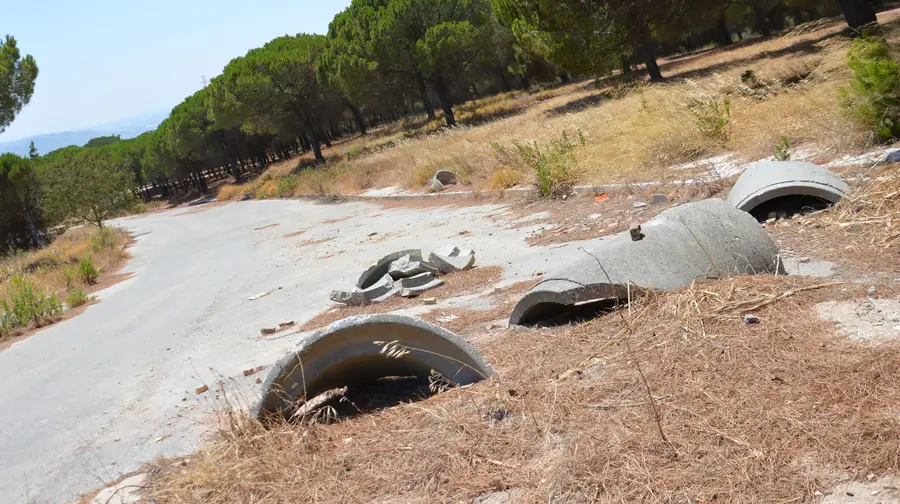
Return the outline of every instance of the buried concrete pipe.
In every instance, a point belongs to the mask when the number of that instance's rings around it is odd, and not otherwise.
[[[458,385],[473,383],[491,376],[494,371],[478,350],[454,334],[440,327],[412,317],[387,314],[352,317],[332,324],[311,334],[290,354],[281,359],[270,372],[263,387],[262,397],[251,413],[259,420],[290,415],[304,399],[311,399],[327,391],[346,386],[352,387],[374,382],[380,378],[410,376],[429,377],[432,370]],[[408,349],[408,353],[399,357],[388,357],[382,353],[385,343],[394,342]]]
[[[770,213],[791,215],[808,210],[818,210],[837,203],[848,194],[850,189],[847,183],[840,177],[826,168],[808,162],[786,161],[773,161],[760,164],[749,169],[741,176],[729,194],[728,202],[741,210],[751,214],[759,220],[767,219]]]
[[[638,234],[627,232],[603,238],[577,261],[553,273],[523,296],[514,308],[510,321],[510,325],[549,325],[566,322],[596,313],[625,300],[644,289],[672,290],[688,286],[695,280],[742,274],[773,272],[781,268],[778,259],[778,248],[759,223],[749,215],[717,198],[670,208],[642,226]]]

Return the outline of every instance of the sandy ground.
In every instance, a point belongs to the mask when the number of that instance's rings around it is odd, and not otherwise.
[[[505,207],[489,204],[468,207],[404,208],[385,209],[368,203],[322,204],[293,201],[258,201],[158,213],[117,221],[135,235],[134,256],[124,271],[135,276],[98,294],[101,301],[78,316],[47,329],[0,352],[0,466],[0,502],[62,503],[119,478],[156,457],[186,455],[196,450],[221,399],[217,382],[226,381],[229,389],[245,390],[244,400],[251,403],[257,391],[256,376],[243,377],[243,370],[271,364],[303,336],[297,334],[261,339],[259,329],[290,320],[302,323],[329,306],[328,293],[333,288],[350,288],[367,264],[396,249],[419,247],[428,250],[449,244],[476,249],[479,266],[497,265],[505,268],[501,284],[513,284],[581,255],[577,242],[565,247],[527,247],[525,240],[533,228],[504,219]],[[195,388],[207,383],[210,391],[197,396]],[[272,294],[252,301],[247,299],[265,291]]]

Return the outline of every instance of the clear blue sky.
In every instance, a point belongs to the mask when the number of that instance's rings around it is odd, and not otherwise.
[[[43,133],[81,129],[143,114],[169,110],[202,86],[202,75],[212,79],[233,58],[278,36],[303,32],[323,34],[334,15],[348,6],[351,0],[276,0],[264,2],[241,0],[86,0],[34,0],[5,2],[0,11],[0,35],[9,34],[16,38],[19,48],[36,59],[40,72],[32,100],[0,137],[2,142]]]

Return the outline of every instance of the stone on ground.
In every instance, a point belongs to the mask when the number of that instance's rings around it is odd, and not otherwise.
[[[141,499],[139,492],[142,488],[147,478],[147,474],[143,473],[125,479],[118,484],[105,488],[90,501],[90,504],[137,504]]]

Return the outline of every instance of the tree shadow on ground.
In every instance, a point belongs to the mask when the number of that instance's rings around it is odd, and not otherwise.
[[[577,113],[598,106],[605,101],[610,98],[609,93],[601,92],[580,98],[550,109],[544,112],[544,114],[553,117],[560,116],[572,113]]]

